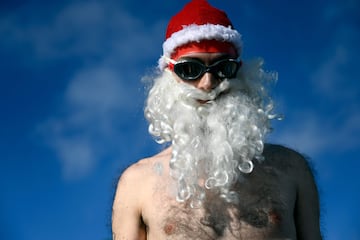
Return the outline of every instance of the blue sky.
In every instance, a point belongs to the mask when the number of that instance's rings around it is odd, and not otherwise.
[[[0,239],[14,240],[107,239],[111,238],[110,227],[111,207],[115,184],[122,170],[139,159],[156,153],[161,147],[155,144],[147,132],[147,125],[143,116],[144,91],[147,87],[140,79],[155,67],[159,58],[167,21],[186,1],[82,1],[77,0],[52,2],[40,0],[18,1],[1,1],[0,6],[0,222]],[[279,71],[279,80],[272,93],[277,103],[277,110],[285,115],[285,119],[274,124],[274,131],[268,141],[284,144],[309,156],[313,162],[321,195],[323,231],[326,239],[360,239],[359,209],[360,107],[360,44],[360,4],[358,0],[249,1],[221,1],[211,0],[212,4],[227,11],[235,26],[244,37],[244,59],[264,57],[266,69]]]

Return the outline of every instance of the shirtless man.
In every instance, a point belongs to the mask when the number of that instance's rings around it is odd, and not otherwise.
[[[281,146],[264,143],[265,137],[270,130],[270,121],[276,117],[272,112],[273,106],[263,84],[273,76],[264,73],[261,60],[245,62],[240,57],[242,47],[241,36],[234,28],[225,13],[211,6],[204,0],[193,0],[170,20],[163,49],[164,53],[159,62],[160,73],[155,78],[146,103],[145,115],[150,124],[149,131],[159,143],[172,143],[166,149],[157,155],[144,159],[129,167],[122,175],[118,184],[113,206],[112,228],[114,240],[205,239],[304,239],[314,240],[321,239],[319,223],[319,206],[317,189],[311,172],[305,159],[295,151]]]

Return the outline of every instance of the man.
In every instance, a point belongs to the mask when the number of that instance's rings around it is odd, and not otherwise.
[[[264,144],[265,137],[270,129],[270,120],[276,117],[272,112],[272,103],[266,92],[265,84],[272,76],[265,73],[261,68],[261,61],[244,62],[240,59],[242,47],[241,37],[224,12],[211,6],[204,0],[193,0],[171,19],[169,23],[163,48],[164,53],[159,62],[160,73],[155,79],[146,103],[145,115],[150,124],[149,131],[159,143],[171,143],[169,147],[157,155],[140,161],[130,167],[123,173],[118,185],[113,207],[112,227],[114,240],[127,239],[131,240],[142,239],[158,240],[165,239],[321,239],[319,223],[319,207],[317,189],[311,172],[304,158],[296,152],[281,146]]]

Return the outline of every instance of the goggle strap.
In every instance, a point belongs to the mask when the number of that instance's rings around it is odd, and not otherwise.
[[[173,71],[174,69],[174,65],[178,62],[176,60],[166,57],[165,58],[165,59],[168,64],[168,68]]]

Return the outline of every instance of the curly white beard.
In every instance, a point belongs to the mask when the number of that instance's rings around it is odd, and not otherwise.
[[[150,90],[145,109],[145,115],[150,124],[149,131],[159,143],[172,142],[172,157],[170,161],[170,174],[177,182],[177,200],[181,202],[189,200],[192,207],[200,207],[206,195],[206,191],[218,192],[220,196],[230,202],[237,201],[237,194],[231,190],[231,186],[237,181],[241,180],[241,175],[253,172],[253,160],[262,160],[262,155],[264,144],[264,139],[270,128],[270,120],[276,117],[270,113],[273,109],[271,100],[267,96],[263,84],[264,80],[269,80],[269,75],[264,73],[261,68],[263,62],[259,60],[243,65],[235,79],[225,80],[215,89],[209,93],[204,92],[188,84],[177,82],[170,71],[165,71],[155,79],[154,85]],[[208,100],[206,104],[201,104],[198,100]]]

